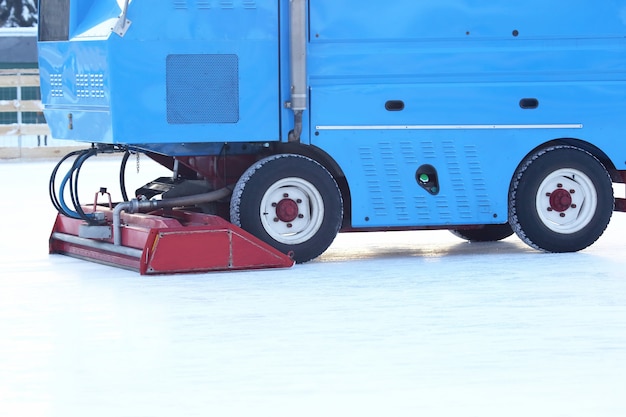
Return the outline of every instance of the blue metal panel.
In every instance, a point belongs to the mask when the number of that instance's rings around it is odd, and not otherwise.
[[[464,0],[419,2],[399,1],[384,4],[358,1],[311,0],[310,21],[309,74],[311,93],[310,130],[311,142],[335,158],[345,174],[352,196],[352,224],[356,227],[391,227],[501,223],[507,219],[508,186],[519,163],[533,148],[555,139],[574,138],[596,145],[611,157],[618,169],[626,169],[626,153],[622,143],[626,125],[626,40],[625,0],[596,4],[580,1],[564,3],[536,1],[525,2]],[[437,168],[441,191],[433,196],[417,184],[416,169],[425,163]]]
[[[125,37],[110,38],[112,52],[109,57],[114,94],[112,102],[116,141],[134,143],[272,141],[279,139],[278,42],[278,5],[266,2],[260,4],[250,1],[213,2],[209,8],[201,2],[172,2],[170,8],[155,8],[152,2],[135,0],[131,5],[128,16],[133,23]],[[173,74],[168,74],[167,59],[173,55],[221,55],[237,57],[239,74],[238,81],[238,122],[217,123],[173,124],[168,122],[167,112],[166,81]],[[200,71],[191,82],[201,82],[204,75]],[[198,102],[197,97],[189,96],[189,103]]]
[[[70,26],[70,39],[98,37],[105,40],[111,32],[112,24],[120,13],[118,2],[115,0],[81,0],[81,1],[71,1]]]
[[[352,204],[352,225],[356,227],[388,227],[502,223],[507,220],[508,189],[514,170],[530,149],[539,144],[550,140],[556,135],[564,136],[567,132],[563,129],[556,131],[542,129],[534,130],[524,136],[515,130],[497,130],[485,128],[473,130],[440,130],[408,131],[370,130],[322,131],[314,141],[316,145],[333,155],[344,171],[351,190]],[[436,167],[439,178],[439,193],[433,196],[419,186],[416,176],[418,168],[426,164]]]
[[[120,11],[117,0],[108,0],[100,2],[72,2],[70,14],[70,42],[40,42],[40,64],[52,74],[62,74],[63,94],[58,97],[45,96],[46,114],[52,126],[54,137],[108,143],[150,143],[154,144],[207,142],[278,141],[280,116],[278,53],[278,4],[251,0],[213,1],[172,1],[155,3],[147,0],[135,0],[130,3],[127,17],[133,22],[123,38],[110,32]],[[81,86],[83,73],[89,76],[93,73],[103,74],[104,96],[95,104],[91,98],[81,96],[79,91],[93,88]],[[182,56],[197,57],[193,65],[167,65]],[[184,78],[189,82],[187,90],[166,91]],[[177,111],[188,112],[186,119],[172,118],[172,113]],[[206,66],[208,61],[216,62],[223,58],[230,64]],[[207,105],[223,115],[206,117],[211,110]],[[70,112],[74,121],[70,130],[66,121]],[[224,87],[225,78],[231,86],[226,93]],[[189,123],[178,123],[184,119]]]
[[[102,41],[93,41],[88,43],[72,42],[44,42],[39,44],[39,64],[42,100],[45,106],[45,114],[53,137],[81,141],[112,142],[112,132],[110,106],[110,81],[106,59],[107,45]]]
[[[354,41],[386,41],[471,39],[504,39],[515,37],[522,39],[549,39],[622,37],[626,23],[624,19],[625,5],[621,0],[605,0],[598,2],[583,0],[560,1],[530,0],[515,2],[507,0],[492,0],[488,2],[481,0],[396,0],[387,2],[354,0],[310,0],[310,26],[311,40],[339,42]]]

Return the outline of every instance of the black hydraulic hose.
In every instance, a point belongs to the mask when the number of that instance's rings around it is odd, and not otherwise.
[[[49,183],[49,192],[52,203],[59,213],[67,217],[77,219],[82,219],[91,224],[95,223],[92,217],[86,214],[83,211],[78,198],[78,176],[83,163],[90,157],[97,154],[97,149],[91,147],[91,149],[75,151],[71,152],[61,159],[52,172]],[[60,195],[57,194],[55,188],[58,171],[61,165],[71,157],[76,157],[70,169],[67,173],[64,179],[60,191]],[[71,211],[65,202],[63,194],[67,183],[69,186],[71,199],[75,212]]]
[[[78,180],[80,171],[85,161],[89,158],[97,154],[97,149],[93,148],[95,149],[90,149],[77,158],[75,162],[71,180],[70,181],[70,193],[73,205],[76,211],[82,219],[89,223],[93,223],[93,218],[92,218],[85,214],[80,203],[78,195]]]
[[[131,155],[131,152],[128,150],[126,150],[123,156],[121,163],[119,177],[119,182],[123,201],[125,202],[129,201],[126,189],[125,174],[127,162]]]
[[[56,180],[56,176],[62,164],[68,159],[79,154],[83,154],[84,150],[80,150],[71,152],[64,156],[57,164],[53,170],[50,177],[49,186],[49,195],[52,203],[56,210],[67,217],[74,217],[74,215],[66,211],[62,206],[56,193],[55,186]]]
[[[232,187],[228,186],[220,189],[205,193],[159,200],[152,200],[154,208],[169,208],[189,206],[217,201],[222,199],[232,194]]]

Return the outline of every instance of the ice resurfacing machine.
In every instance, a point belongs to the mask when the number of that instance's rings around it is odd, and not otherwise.
[[[625,200],[614,197],[613,184],[626,182],[626,0],[605,1],[397,0],[390,2],[350,0],[40,0],[39,63],[43,109],[54,138],[92,143],[91,148],[64,157],[50,179],[50,194],[58,213],[49,250],[139,270],[143,274],[291,266],[317,257],[327,249],[339,231],[447,229],[470,241],[496,241],[516,233],[527,244],[545,252],[581,251],[602,236],[614,210],[625,211]],[[95,154],[121,152],[123,202],[84,204],[78,200],[78,177],[84,162]],[[143,154],[172,171],[172,176],[158,178],[126,196],[123,170],[130,155]]]

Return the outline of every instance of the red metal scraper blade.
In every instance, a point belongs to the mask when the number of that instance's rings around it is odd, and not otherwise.
[[[113,238],[96,240],[82,238],[78,236],[82,220],[72,219],[58,215],[50,241],[50,252],[63,254],[110,265],[137,270],[142,274],[160,274],[272,268],[285,268],[293,266],[294,262],[291,258],[238,227],[217,216],[174,210],[166,213],[161,211],[150,214],[122,214],[123,226],[120,231],[123,245],[117,246],[113,244]],[[110,222],[111,216],[110,210],[102,209]]]
[[[234,225],[225,222],[225,225],[187,228],[180,229],[152,230],[147,242],[153,242],[152,247],[147,249],[146,260],[142,263],[140,273],[148,274],[232,270],[291,267],[294,262],[290,257],[280,252]]]

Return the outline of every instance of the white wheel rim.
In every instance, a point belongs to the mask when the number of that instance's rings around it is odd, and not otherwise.
[[[565,168],[555,171],[547,176],[539,187],[536,199],[536,209],[542,223],[552,231],[563,234],[570,234],[578,232],[588,225],[594,217],[598,203],[598,196],[593,183],[587,175],[576,169]]]
[[[277,181],[264,193],[260,206],[260,218],[265,231],[276,241],[285,244],[300,244],[310,239],[317,233],[321,226],[324,218],[324,209],[323,198],[316,188],[309,182],[301,178],[291,177]]]

